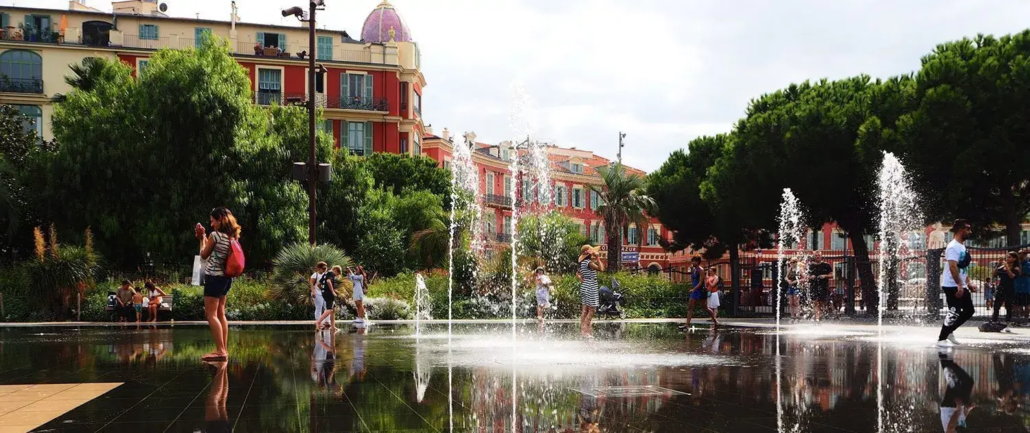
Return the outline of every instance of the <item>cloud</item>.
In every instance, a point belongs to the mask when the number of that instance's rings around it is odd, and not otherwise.
[[[475,131],[480,141],[495,142],[512,138],[511,113],[516,102],[509,87],[519,82],[534,102],[524,117],[532,118],[538,138],[561,145],[593,150],[605,157],[615,158],[619,130],[627,133],[624,162],[649,171],[661,166],[668,154],[698,135],[728,132],[753,98],[806,79],[841,78],[863,73],[882,78],[917,70],[921,61],[937,44],[982,33],[1003,34],[1025,30],[1030,3],[1023,0],[912,0],[903,2],[892,0],[738,0],[734,1],[614,0],[390,0],[405,19],[422,50],[424,75],[429,83],[423,99],[423,114],[436,130]],[[328,0],[322,24],[357,35],[366,16],[381,0]],[[169,3],[172,15],[226,20],[229,15],[229,0],[177,0]],[[239,0],[240,14],[247,21],[290,25],[295,22],[279,17],[279,9],[303,1]],[[41,7],[66,8],[68,0],[22,0],[21,5],[41,3]],[[106,2],[88,0],[93,7],[110,8]]]

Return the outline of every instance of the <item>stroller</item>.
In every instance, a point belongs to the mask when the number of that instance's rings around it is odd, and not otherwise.
[[[621,285],[613,277],[612,282],[612,288],[605,286],[599,287],[599,305],[596,313],[598,317],[612,318],[614,317],[621,318],[625,318],[625,312],[619,309],[620,304],[624,303],[625,299],[623,295],[617,291]]]

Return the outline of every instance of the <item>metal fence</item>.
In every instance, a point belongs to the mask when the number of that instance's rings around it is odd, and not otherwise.
[[[895,316],[939,318],[946,307],[940,283],[944,270],[943,249],[916,250],[900,256],[898,265],[886,282],[881,300],[879,283],[880,269],[878,252],[871,252],[868,262],[859,260],[853,255],[840,252],[826,252],[823,261],[831,265],[833,272],[830,284],[830,315],[878,315],[879,302],[884,302],[886,315]],[[738,314],[749,315],[774,315],[778,290],[787,290],[778,274],[777,257],[743,251],[735,264],[726,259],[706,262],[704,267],[715,267],[723,281],[723,308]],[[1009,252],[1030,248],[1029,244],[1010,247],[986,247],[966,246],[971,258],[968,277],[978,289],[971,294],[977,318],[989,318],[993,313],[993,300],[998,281],[995,271]],[[646,268],[628,269],[632,273],[661,274],[673,283],[690,283],[689,264],[677,264],[661,268]],[[780,309],[785,314],[789,314],[786,296],[780,296]],[[802,289],[802,304],[808,303],[807,292]],[[734,269],[737,274],[736,282],[733,277]],[[1001,314],[1007,314],[1003,306]]]

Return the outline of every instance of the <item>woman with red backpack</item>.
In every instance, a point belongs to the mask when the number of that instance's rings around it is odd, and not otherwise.
[[[215,345],[215,351],[202,356],[202,360],[209,361],[227,360],[228,323],[225,313],[226,296],[232,285],[233,279],[241,275],[243,268],[243,254],[238,242],[241,229],[232,213],[226,207],[217,207],[210,214],[211,233],[205,237],[205,229],[199,222],[195,228],[195,234],[201,242],[201,256],[206,262],[204,290],[205,315],[209,324]]]

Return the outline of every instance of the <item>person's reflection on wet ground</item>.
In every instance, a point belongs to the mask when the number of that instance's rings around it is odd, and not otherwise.
[[[228,415],[226,407],[226,403],[228,395],[227,361],[218,361],[204,362],[214,368],[214,374],[205,405],[205,418],[206,432],[212,433],[219,432],[232,432],[232,427],[228,420]]]
[[[356,376],[358,381],[364,380],[366,372],[365,361],[365,343],[364,336],[367,332],[367,328],[361,327],[354,327],[352,333],[354,334],[351,339],[352,345],[352,359],[349,374],[350,379],[354,380]]]
[[[337,392],[340,388],[336,382],[335,375],[337,368],[337,360],[335,344],[335,332],[330,330],[318,332],[319,336],[316,340],[316,346],[321,347],[320,352],[324,354],[322,360],[316,360],[316,363],[320,364],[318,370],[318,385],[330,392]],[[325,341],[327,337],[330,341]]]
[[[1015,417],[1021,405],[1021,401],[1026,390],[1023,388],[1023,384],[1015,377],[1015,359],[1010,355],[1002,353],[993,353],[992,358],[994,371],[997,381],[997,390],[995,395],[997,400],[997,411],[1007,417]],[[1013,424],[1023,421],[1018,418],[1013,418]]]
[[[967,416],[975,407],[971,400],[971,396],[974,385],[974,380],[968,373],[953,361],[948,353],[940,353],[941,374],[947,387],[940,405],[940,414],[942,426],[945,433],[954,433],[959,426],[965,428]]]
[[[580,406],[577,418],[579,425],[579,432],[584,433],[591,433],[600,432],[599,420],[600,416],[600,412],[597,397],[591,393],[591,384],[590,379],[584,379],[581,385],[580,402]]]

